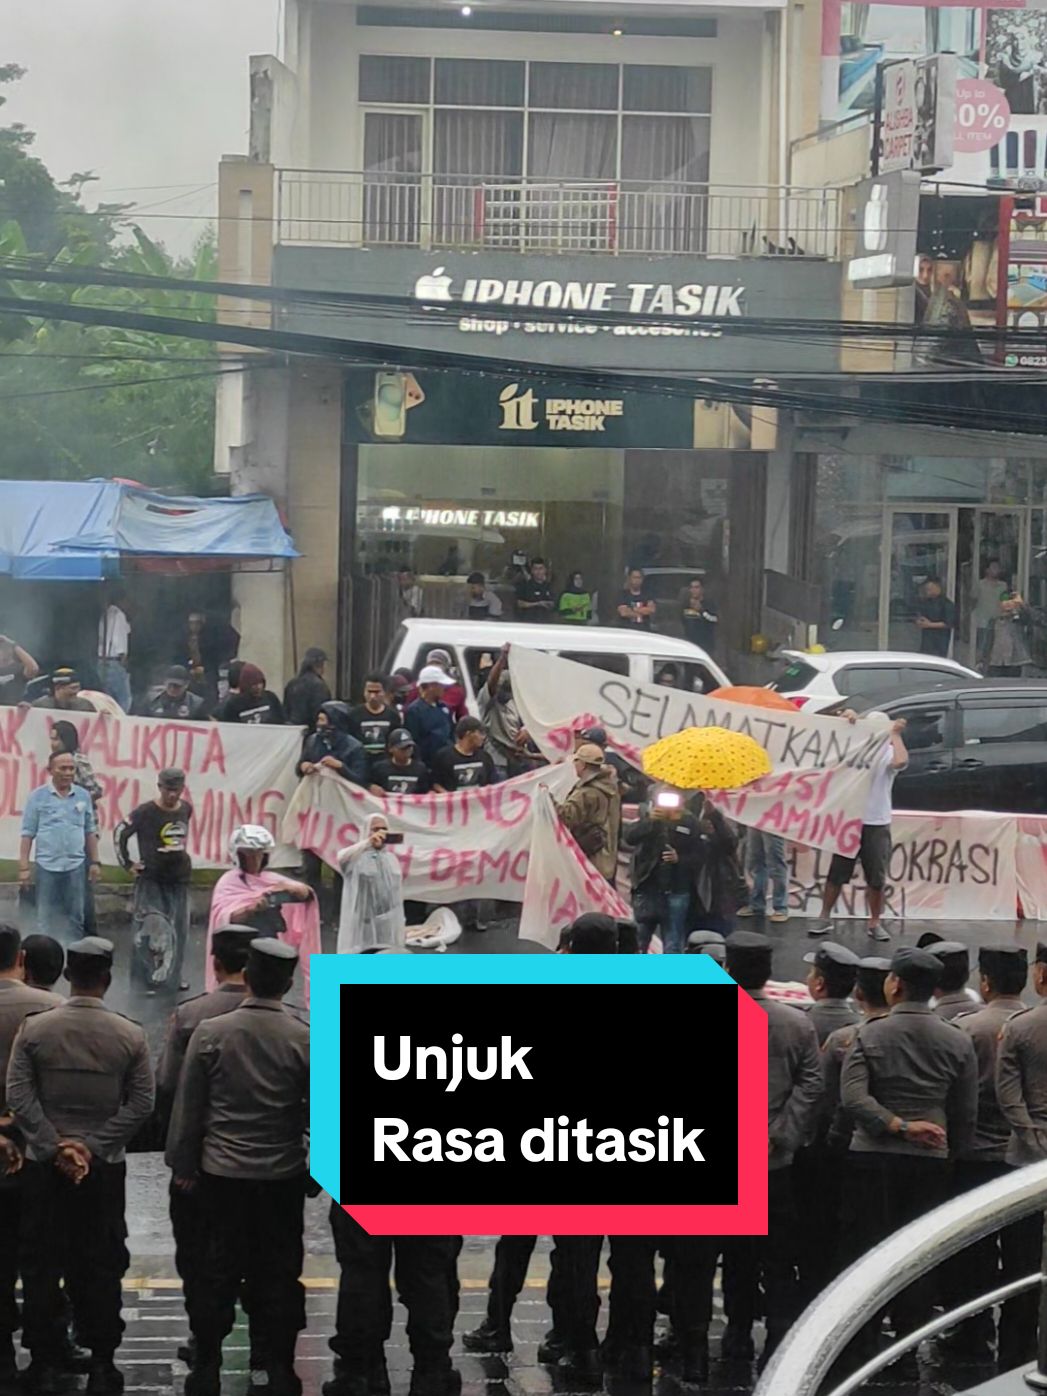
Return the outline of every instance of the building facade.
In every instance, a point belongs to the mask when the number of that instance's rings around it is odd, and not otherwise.
[[[580,571],[603,623],[613,623],[626,567],[644,566],[660,604],[660,625],[679,634],[679,592],[700,575],[723,615],[721,661],[750,653],[754,634],[789,623],[767,600],[768,577],[810,584],[815,456],[797,457],[794,424],[771,409],[711,402],[700,395],[702,372],[735,373],[743,384],[779,372],[834,373],[840,347],[823,336],[767,332],[764,321],[837,321],[841,314],[841,219],[839,191],[788,183],[790,137],[817,117],[817,43],[800,6],[603,4],[359,5],[343,0],[289,2],[283,53],[251,60],[251,151],[220,166],[220,261],[225,280],[273,285],[281,295],[273,310],[254,300],[222,303],[228,324],[267,325],[330,343],[330,353],[278,362],[220,380],[215,464],[235,492],[262,489],[280,500],[302,555],[288,578],[238,578],[243,647],[273,677],[288,673],[309,643],[337,654],[343,682],[380,658],[398,622],[397,570],[414,570],[429,614],[456,614],[467,574],[478,569],[508,596],[524,560],[546,557],[557,591]]]

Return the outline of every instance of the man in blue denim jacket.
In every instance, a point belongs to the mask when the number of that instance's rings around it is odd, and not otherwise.
[[[52,754],[49,760],[50,780],[30,794],[26,802],[21,831],[19,883],[25,889],[35,880],[38,927],[66,945],[82,937],[84,930],[85,889],[84,862],[89,862],[88,877],[95,882],[99,873],[97,828],[91,798],[83,788],[74,784],[75,762],[73,754],[62,751]],[[35,845],[35,861],[29,863]]]

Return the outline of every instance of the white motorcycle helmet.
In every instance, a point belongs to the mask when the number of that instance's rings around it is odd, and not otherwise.
[[[263,853],[269,855],[275,850],[276,844],[274,838],[267,829],[259,825],[248,824],[236,827],[231,836],[229,846],[231,859],[234,864],[239,864],[241,853],[250,851]]]

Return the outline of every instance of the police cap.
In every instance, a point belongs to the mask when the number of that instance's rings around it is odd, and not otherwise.
[[[249,942],[249,951],[251,955],[259,956],[268,961],[282,961],[289,964],[298,960],[298,952],[295,947],[275,937],[260,937],[257,936]]]
[[[941,940],[927,948],[929,952],[944,963],[958,961],[961,957],[969,963],[969,947],[961,942]]]
[[[1023,970],[1027,969],[1028,957],[1026,948],[1016,943],[1006,943],[979,947],[978,956],[978,963],[980,971],[990,974],[1012,967],[1020,966]]]
[[[849,967],[857,968],[860,962],[860,957],[847,947],[831,941],[825,941],[814,950],[804,955],[804,962],[812,965],[819,971],[838,969]]]
[[[943,942],[944,938],[939,934],[932,932],[924,932],[918,939],[915,946],[920,949],[926,949]]]
[[[727,943],[732,952],[736,950],[753,952],[762,951],[770,951],[773,947],[773,943],[769,937],[758,932],[748,931],[738,931],[731,935]]]
[[[735,967],[744,973],[769,971],[772,962],[773,944],[770,938],[757,932],[747,931],[740,931],[732,934],[725,942],[726,965]]]
[[[104,960],[108,965],[112,963],[114,955],[114,946],[112,941],[102,937],[91,935],[74,942],[68,946],[67,953],[71,962],[74,956],[84,960]]]
[[[878,972],[885,975],[891,971],[891,960],[885,957],[870,956],[859,959],[859,971]]]
[[[213,932],[211,941],[212,951],[219,954],[227,950],[238,948],[245,950],[249,948],[252,941],[258,938],[258,928],[243,925],[231,924],[217,929]]]
[[[941,978],[943,966],[941,959],[929,951],[918,947],[902,947],[895,952],[890,962],[890,973],[894,974],[904,983],[926,979],[936,982]]]
[[[710,930],[696,930],[688,936],[685,953],[703,953],[709,955],[719,963],[723,964],[726,956],[726,943],[723,934]]]

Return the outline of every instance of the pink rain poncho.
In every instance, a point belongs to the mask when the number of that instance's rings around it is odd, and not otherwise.
[[[206,954],[206,987],[209,992],[217,986],[212,959],[211,940],[214,930],[237,922],[240,914],[252,908],[262,895],[288,886],[290,880],[268,869],[254,875],[235,868],[223,874],[215,885],[211,901]],[[320,919],[316,898],[311,896],[307,901],[286,903],[281,908],[285,929],[278,937],[298,950],[303,978],[305,1006],[309,1007],[310,955],[321,953]]]

